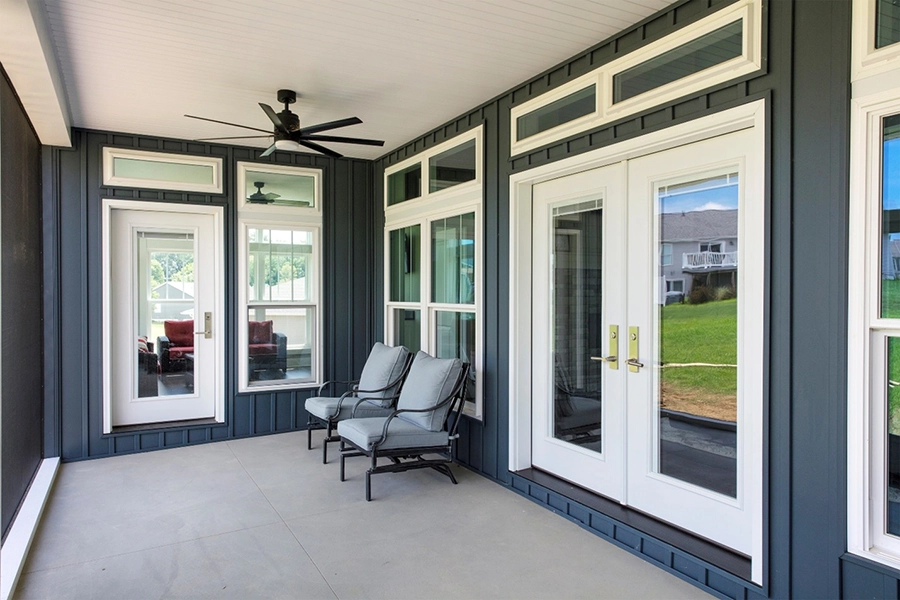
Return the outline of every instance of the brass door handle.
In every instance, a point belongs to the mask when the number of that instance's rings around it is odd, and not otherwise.
[[[600,356],[591,356],[590,359],[594,361],[597,361],[609,363],[616,363],[618,360],[617,356],[611,355],[606,357]]]

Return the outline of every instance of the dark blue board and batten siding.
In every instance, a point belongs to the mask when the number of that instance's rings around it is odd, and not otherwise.
[[[75,129],[72,149],[52,148],[45,160],[45,294],[49,327],[45,342],[55,366],[45,385],[46,412],[60,415],[57,427],[48,427],[45,437],[45,453],[69,461],[249,436],[305,429],[307,417],[302,404],[315,390],[295,389],[237,394],[236,335],[239,308],[236,304],[236,207],[232,192],[237,161],[255,161],[262,150],[168,139]],[[101,233],[102,201],[108,198],[224,206],[226,349],[226,423],[111,434],[102,434]],[[371,201],[372,161],[329,158],[315,155],[277,152],[264,163],[319,168],[323,173],[323,299],[320,309],[325,325],[323,359],[327,378],[350,379],[360,371],[373,341],[374,323],[372,297],[374,262]],[[223,196],[102,186],[101,153],[104,146],[219,157],[223,159]]]
[[[510,109],[725,6],[729,1],[685,0],[394,151],[376,161],[375,206],[383,210],[382,174],[389,167],[483,122],[485,139],[484,218],[484,422],[464,419],[457,455],[462,463],[720,597],[825,598],[856,597],[855,590],[884,589],[884,597],[896,597],[899,573],[856,558],[846,560],[846,337],[850,36],[850,1],[776,0],[763,2],[763,71],[510,158]],[[766,380],[764,449],[765,585],[760,588],[508,471],[508,343],[509,175],[759,99],[767,100],[766,290]],[[383,302],[383,280],[379,280],[378,302]]]

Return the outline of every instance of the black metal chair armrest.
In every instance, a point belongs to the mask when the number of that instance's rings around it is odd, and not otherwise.
[[[376,400],[381,401],[390,400],[392,405],[396,402],[400,395],[391,396],[372,399],[374,398],[357,397],[356,401],[355,401],[351,410],[351,418],[356,418],[355,412],[357,408],[363,401],[368,400]]]
[[[323,390],[328,386],[334,384],[350,385],[357,384],[359,380],[329,380],[320,385],[317,392],[317,396],[322,396]]]

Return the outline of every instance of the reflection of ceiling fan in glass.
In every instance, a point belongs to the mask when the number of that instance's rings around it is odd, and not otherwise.
[[[272,203],[275,199],[280,198],[280,195],[275,193],[263,193],[262,190],[266,182],[254,182],[253,184],[258,190],[247,198],[247,202],[258,204],[267,204]]]
[[[209,141],[273,137],[275,142],[262,153],[261,157],[267,156],[276,150],[300,150],[302,146],[316,151],[333,158],[341,158],[342,155],[315,142],[332,142],[378,146],[383,146],[385,141],[327,135],[319,135],[320,132],[363,123],[358,117],[352,117],[301,128],[298,116],[289,110],[289,105],[296,102],[296,93],[291,90],[278,90],[277,95],[278,101],[284,104],[284,110],[277,114],[268,104],[258,103],[275,127],[271,134],[267,130],[191,115],[184,115],[185,117],[213,122],[261,132],[268,135],[222,137],[201,139],[196,141]]]

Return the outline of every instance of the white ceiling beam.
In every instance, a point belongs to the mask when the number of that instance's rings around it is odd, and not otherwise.
[[[70,129],[71,121],[70,112],[66,94],[46,20],[42,3],[36,0],[0,0],[0,60],[42,144],[67,147],[71,145]]]

